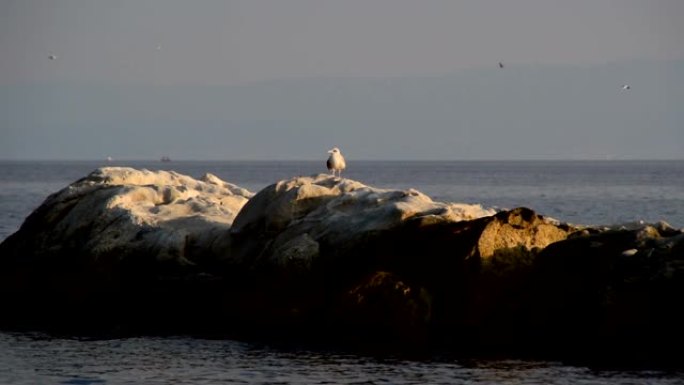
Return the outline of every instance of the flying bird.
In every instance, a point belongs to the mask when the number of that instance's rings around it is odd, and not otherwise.
[[[623,91],[628,90],[632,89],[631,88],[631,86],[629,85],[623,85],[622,88]]]
[[[498,63],[499,67],[500,68],[504,68],[504,64],[501,62]]]
[[[51,54],[50,54],[48,58],[51,60],[53,60],[57,59],[57,55]]]
[[[346,168],[345,160],[340,151],[337,147],[335,147],[327,152],[330,154],[330,155],[326,163],[327,169],[331,171],[334,178],[336,170],[338,173],[338,175],[341,179],[341,171]]]

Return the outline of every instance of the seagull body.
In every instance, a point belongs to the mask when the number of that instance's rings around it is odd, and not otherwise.
[[[338,172],[338,176],[341,177],[341,171],[346,168],[346,163],[344,158],[341,153],[337,147],[336,147],[328,151],[330,155],[326,163],[328,170],[330,170],[334,178],[336,170]]]

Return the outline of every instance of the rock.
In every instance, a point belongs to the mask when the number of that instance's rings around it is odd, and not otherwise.
[[[311,327],[327,329],[323,324],[337,324],[339,320],[327,318],[321,314],[338,314],[337,304],[347,302],[330,300],[353,289],[367,276],[383,266],[393,267],[385,261],[385,256],[396,255],[396,245],[405,245],[404,240],[395,243],[392,239],[401,238],[407,223],[414,221],[429,223],[455,223],[494,214],[493,210],[485,209],[478,205],[452,204],[436,202],[416,190],[397,191],[372,188],[353,180],[336,178],[322,174],[308,177],[297,177],[268,186],[253,197],[235,219],[231,232],[233,270],[248,271],[253,285],[258,286],[257,291],[269,293],[266,307],[276,310],[261,318],[272,321],[267,327],[291,323],[293,314],[297,317],[318,319],[322,323]],[[345,328],[355,322],[346,322],[338,328]],[[392,275],[393,279],[402,280],[402,275]],[[413,285],[409,280],[402,284]]]
[[[599,346],[594,352],[612,351],[639,357],[656,356],[659,349],[667,345],[678,345],[684,342],[684,335],[679,328],[684,321],[681,305],[684,295],[684,234],[668,226],[643,224],[639,227],[619,227],[576,236],[549,246],[541,252],[535,265],[534,290],[528,299],[534,308],[529,315],[530,325],[538,335],[545,335],[547,342],[562,346]],[[682,356],[669,358],[681,361]]]
[[[307,241],[307,250],[314,252],[307,257],[314,260],[321,252],[326,259],[333,259],[338,255],[342,255],[367,238],[379,233],[397,228],[409,220],[422,220],[456,222],[492,215],[496,212],[477,205],[453,204],[434,202],[427,196],[415,190],[398,191],[372,188],[355,181],[330,177],[327,173],[315,176],[294,178],[266,187],[247,203],[236,219],[231,231],[235,241],[241,243],[234,249],[236,257],[251,264],[264,266],[277,265],[291,254],[299,254],[290,249],[300,247],[298,239]]]
[[[415,190],[397,191],[375,189],[353,181],[319,175],[289,179],[267,187],[248,202],[235,220],[232,230],[233,255],[261,280],[260,288],[273,294],[283,308],[296,309],[299,316],[322,311],[336,315],[324,321],[338,331],[361,325],[373,330],[382,329],[388,333],[370,333],[413,342],[428,335],[427,329],[439,329],[438,333],[453,333],[455,325],[462,330],[470,326],[490,322],[494,314],[503,314],[499,308],[525,280],[539,251],[554,242],[565,239],[574,229],[538,215],[529,209],[521,208],[498,213],[480,206],[435,202]],[[375,298],[373,306],[349,300],[334,301],[342,292],[352,297]],[[389,314],[413,314],[408,309],[428,309],[430,316],[422,323],[416,320],[426,315],[393,317]],[[281,323],[292,313],[284,310],[268,317]],[[422,293],[418,298],[408,298],[399,294],[404,289],[412,293]],[[348,336],[366,335],[368,330],[361,330]],[[430,298],[429,305],[419,298]]]
[[[433,246],[422,255],[416,250],[414,261],[402,270],[405,277],[425,287],[433,299],[433,334],[439,335],[442,342],[467,349],[485,346],[496,346],[493,350],[512,344],[519,344],[518,335],[529,324],[529,319],[522,318],[521,310],[529,297],[529,281],[534,278],[536,261],[540,252],[553,243],[566,239],[576,229],[539,215],[527,208],[517,208],[490,216],[463,222],[420,225],[418,229],[411,229],[410,234],[433,234],[427,237]],[[399,248],[406,250],[411,248],[412,236],[407,234],[402,237],[409,240]]]
[[[338,303],[333,308],[337,323],[342,330],[350,329],[352,331],[345,334],[349,338],[353,338],[353,343],[358,344],[379,339],[400,344],[418,345],[425,342],[432,313],[432,299],[426,288],[410,285],[392,272],[380,271],[362,279],[350,289],[342,293]]]
[[[584,354],[652,353],[667,344],[683,344],[681,300],[684,296],[684,233],[664,223],[582,228],[560,223],[523,207],[499,212],[476,205],[435,202],[418,191],[377,189],[352,180],[320,175],[293,178],[270,185],[255,195],[210,175],[198,180],[172,172],[102,168],[47,198],[26,220],[19,231],[0,244],[0,296],[7,311],[0,324],[70,326],[78,332],[94,324],[117,328],[139,326],[151,332],[220,332],[235,337],[308,339],[388,344],[408,347],[441,345],[462,352],[561,354],[577,350]]]
[[[470,294],[464,313],[466,317],[464,323],[470,327],[480,327],[487,324],[491,328],[489,333],[490,337],[505,329],[507,334],[513,331],[507,329],[516,317],[512,312],[520,305],[516,296],[526,285],[532,274],[539,252],[554,243],[566,239],[575,229],[558,225],[555,221],[547,219],[526,208],[519,208],[509,211],[500,213],[488,220],[477,241],[477,250],[479,269],[468,276],[470,284],[467,290]],[[500,324],[503,319],[507,325]],[[504,339],[500,335],[497,339]]]
[[[556,222],[537,215],[530,209],[519,208],[514,210],[502,213],[496,216],[483,230],[478,241],[479,256],[487,261],[503,254],[509,255],[521,250],[525,253],[533,249],[542,249],[552,243],[565,239],[569,231],[560,227]]]
[[[234,185],[224,182],[209,173],[199,180],[172,172],[162,171],[154,172],[116,167],[108,167],[99,169],[51,196],[26,220],[20,231],[11,237],[8,242],[16,242],[17,237],[24,235],[26,241],[23,248],[15,248],[14,253],[22,255],[33,255],[66,253],[85,256],[93,261],[110,258],[121,260],[141,254],[154,256],[157,260],[183,264],[195,263],[186,254],[188,242],[211,244],[207,232],[215,234],[219,230],[227,232],[238,212],[253,194]],[[196,254],[205,254],[204,249]]]
[[[339,314],[340,307],[362,315],[366,305],[349,307],[342,293],[358,293],[376,290],[387,295],[393,310],[403,314],[428,297],[438,319],[424,322],[397,320],[397,330],[404,330],[404,335],[424,335],[428,324],[463,322],[468,294],[480,281],[468,273],[486,271],[506,276],[494,267],[525,261],[546,245],[567,235],[567,230],[525,208],[499,213],[474,205],[435,202],[420,192],[376,189],[351,180],[321,175],[289,179],[269,186],[250,199],[251,193],[207,175],[200,181],[171,172],[156,172],[119,168],[103,168],[51,196],[27,220],[20,230],[0,245],[5,272],[22,279],[4,279],[0,288],[13,294],[28,292],[35,298],[49,292],[56,303],[90,304],[103,293],[122,303],[123,312],[150,305],[164,315],[164,306],[188,307],[171,297],[193,293],[205,299],[185,298],[193,304],[211,303],[209,314],[230,317],[240,324],[269,328],[278,325],[300,325],[314,319],[334,325],[339,320],[326,318],[325,314]],[[413,299],[391,294],[394,284],[421,295]],[[381,324],[392,320],[359,315],[369,323]],[[409,333],[407,325],[420,325],[421,332]],[[359,324],[346,321],[341,327]],[[366,276],[377,277],[363,284]],[[492,283],[485,292],[493,293]]]
[[[19,301],[42,300],[44,305],[94,303],[106,296],[113,296],[118,301],[123,292],[137,285],[149,286],[166,276],[184,279],[188,276],[205,277],[214,273],[207,265],[229,251],[229,230],[233,220],[252,193],[208,174],[199,180],[173,172],[138,170],[130,168],[106,167],[97,170],[47,198],[26,220],[19,231],[7,238],[0,246],[0,291]]]

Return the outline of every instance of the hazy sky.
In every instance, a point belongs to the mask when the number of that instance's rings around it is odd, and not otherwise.
[[[188,159],[318,159],[329,147],[340,146],[345,153],[364,159],[510,159],[545,158],[684,158],[684,92],[684,1],[524,0],[413,1],[393,0],[275,0],[271,1],[91,0],[0,0],[0,159],[57,158],[157,158],[162,154]],[[566,87],[572,91],[554,101],[549,95]],[[626,101],[619,88],[628,82],[633,86]],[[612,120],[606,114],[619,113],[621,118]],[[571,149],[561,144],[573,137]],[[446,83],[459,91],[445,90]],[[586,137],[597,130],[599,137]]]

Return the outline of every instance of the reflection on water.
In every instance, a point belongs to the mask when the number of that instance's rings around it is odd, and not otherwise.
[[[399,358],[380,358],[337,352],[315,350],[285,349],[228,340],[210,340],[185,337],[146,337],[100,340],[87,340],[55,338],[39,334],[0,333],[0,384],[195,384],[424,384],[680,384],[684,382],[684,373],[649,370],[634,371],[616,370],[597,371],[586,367],[566,365],[552,361],[488,360],[462,361],[441,357],[413,361]]]

